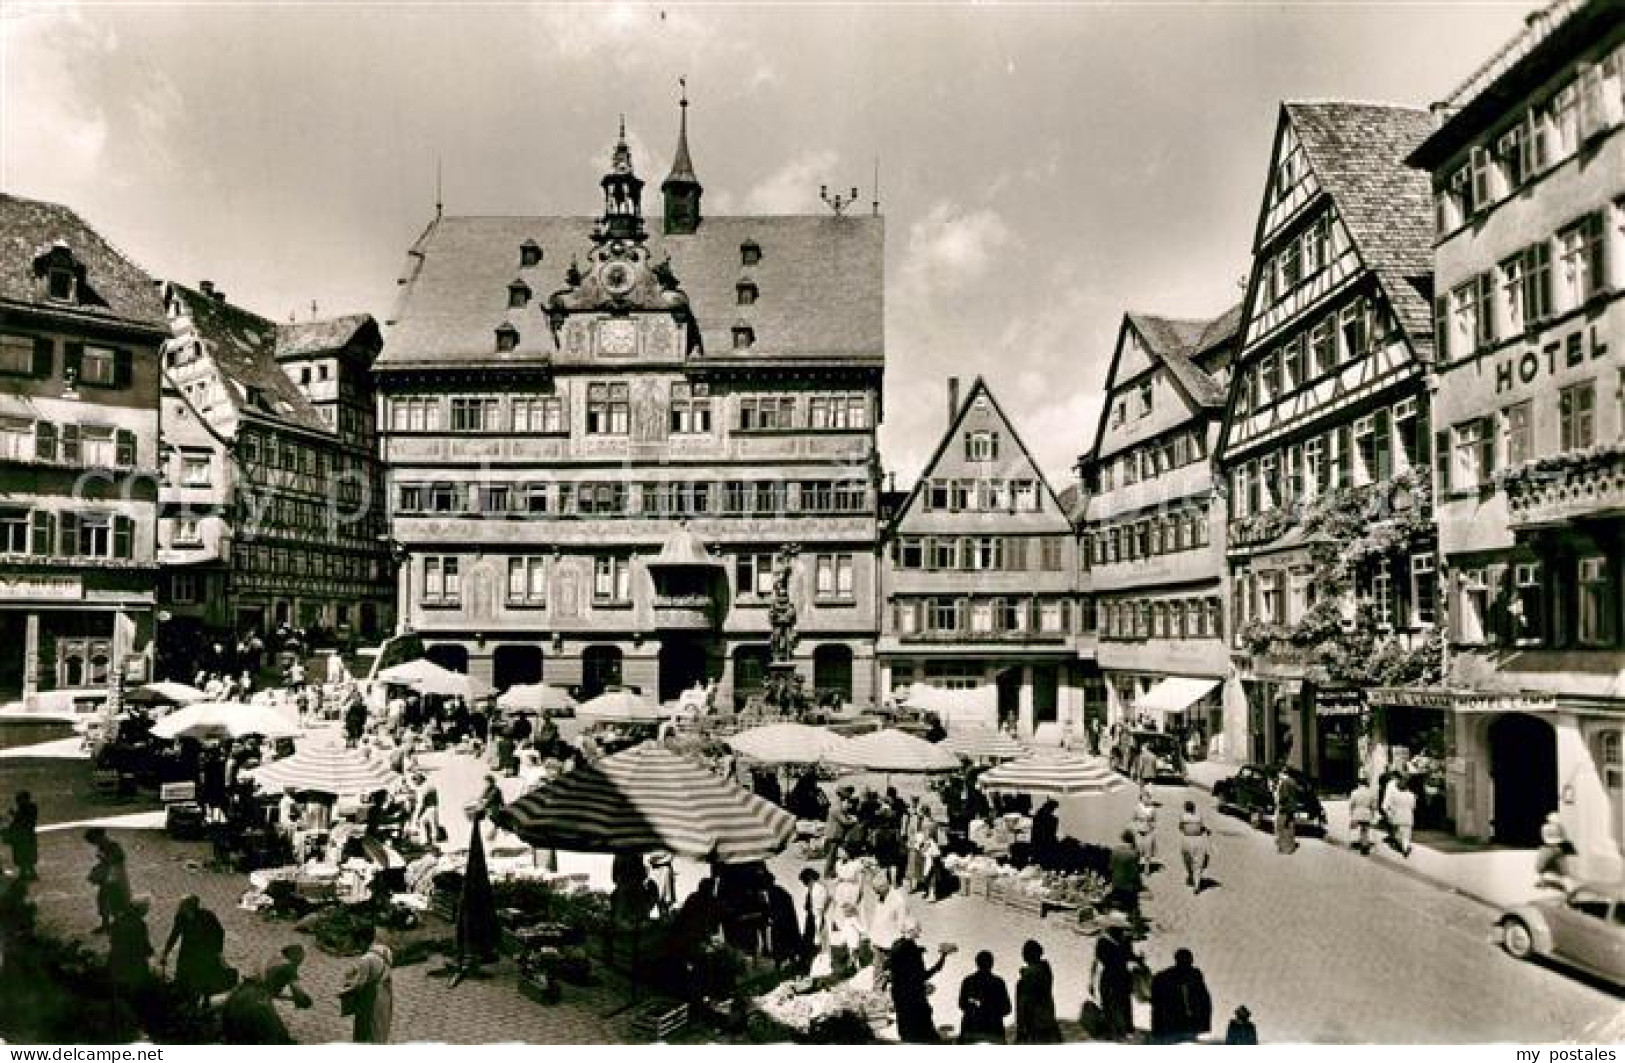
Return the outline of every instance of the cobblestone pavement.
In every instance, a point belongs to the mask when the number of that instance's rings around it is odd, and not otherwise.
[[[1434,1043],[1595,1041],[1620,1039],[1624,994],[1586,982],[1567,972],[1513,960],[1488,941],[1494,910],[1315,839],[1306,839],[1292,856],[1276,853],[1273,835],[1212,811],[1211,798],[1191,788],[1160,787],[1159,853],[1169,865],[1152,875],[1148,910],[1155,927],[1142,949],[1154,970],[1169,965],[1177,947],[1191,948],[1214,996],[1217,1037],[1237,1005],[1247,1004],[1264,1041],[1334,1043]],[[946,939],[962,946],[937,979],[936,1018],[942,1024],[957,1023],[957,987],[979,947],[994,951],[998,969],[1013,985],[1023,940],[1039,939],[1055,971],[1057,1007],[1063,1018],[1076,1018],[1084,999],[1094,939],[1075,936],[1058,922],[991,906],[984,898],[955,897],[933,905],[913,900],[927,946]],[[1194,897],[1184,882],[1174,823],[1185,798],[1197,800],[1216,835],[1210,878],[1219,884]],[[1149,1013],[1142,1010],[1137,1023],[1148,1026]]]
[[[1160,847],[1174,865],[1153,875],[1149,909],[1155,928],[1144,949],[1154,968],[1165,966],[1179,945],[1192,948],[1214,994],[1218,1032],[1238,1004],[1249,1005],[1265,1041],[1374,1042],[1603,1041],[1624,1037],[1625,996],[1550,967],[1513,962],[1487,940],[1493,910],[1317,840],[1306,840],[1294,856],[1276,854],[1271,835],[1211,811],[1211,799],[1197,790],[1163,788]],[[566,987],[564,1003],[545,1008],[518,996],[512,963],[504,963],[490,980],[468,982],[454,990],[427,976],[436,961],[397,971],[396,1041],[602,1043],[630,1040],[628,1018],[610,1014],[625,998],[622,986]],[[1093,940],[1072,934],[1060,922],[993,907],[985,899],[957,897],[932,905],[913,899],[928,944],[954,940],[961,948],[937,979],[937,1020],[957,1024],[956,989],[978,948],[993,950],[1001,973],[1014,981],[1021,943],[1030,936],[1043,942],[1056,973],[1058,1011],[1075,1019],[1084,997]],[[227,925],[229,962],[245,970],[256,968],[289,941],[303,939],[290,927],[235,908],[245,876],[204,871],[205,846],[171,841],[156,832],[118,832],[129,853],[135,889],[153,894],[152,935],[160,946],[178,899],[197,892]],[[93,942],[88,848],[74,830],[42,836],[42,882],[36,896],[47,923]],[[337,1015],[337,990],[348,962],[311,949],[305,976],[316,1007],[286,1013],[294,1035],[306,1043],[346,1040],[349,1021]],[[1193,898],[1177,865],[1176,810],[1187,796],[1199,801],[1215,831],[1214,887]],[[1117,819],[1121,794],[1103,809],[1064,808],[1063,827],[1099,841]],[[52,776],[72,817],[99,812],[66,776]],[[773,862],[782,882],[790,883],[803,862],[789,853]],[[0,767],[1,801],[19,781],[11,766]]]

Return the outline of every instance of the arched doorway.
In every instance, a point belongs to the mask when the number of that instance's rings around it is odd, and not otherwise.
[[[849,645],[835,643],[818,646],[814,653],[814,692],[816,701],[821,704],[831,701],[842,706],[851,702],[853,691],[853,651]]]
[[[516,685],[540,683],[543,675],[544,654],[540,647],[531,645],[503,645],[496,648],[493,654],[493,685],[501,691]]]
[[[735,711],[744,710],[751,697],[761,695],[770,658],[768,647],[760,645],[745,645],[735,648],[733,655],[733,698]]]
[[[423,655],[430,661],[448,670],[465,674],[468,672],[469,655],[467,648],[457,644],[436,644],[428,647]]]
[[[610,645],[591,645],[582,652],[582,680],[579,698],[586,700],[597,696],[610,687],[619,687],[622,682],[622,652],[619,647]]]
[[[709,681],[713,673],[709,665],[709,652],[705,643],[699,639],[677,636],[662,639],[658,657],[658,682],[659,700],[663,703],[677,700],[684,692]]]
[[[1494,799],[1493,820],[1494,840],[1506,845],[1533,846],[1540,843],[1540,828],[1545,816],[1558,807],[1556,732],[1548,721],[1524,713],[1508,713],[1492,722],[1487,731]]]

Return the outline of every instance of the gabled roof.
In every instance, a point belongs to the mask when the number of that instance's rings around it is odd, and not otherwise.
[[[1023,441],[1014,423],[1004,411],[982,376],[977,376],[965,394],[931,456],[902,503],[897,509],[887,530],[889,536],[912,511],[922,491],[943,459],[979,395],[988,399],[996,416],[1009,431],[1011,439],[1021,456],[1032,470],[1042,491],[1054,504],[1069,526],[1072,522],[1069,509],[1064,505],[1051,487],[1041,467]]]
[[[167,331],[166,317],[156,281],[103,238],[68,206],[0,193],[0,300],[128,323],[157,331]],[[44,283],[35,271],[35,260],[58,242],[65,246],[86,271],[79,301],[71,305],[54,303],[44,298]]]
[[[1283,104],[1283,118],[1291,122],[1301,148],[1323,191],[1331,196],[1365,266],[1375,273],[1417,355],[1430,355],[1433,345],[1432,313],[1433,217],[1430,176],[1407,166],[1406,159],[1432,132],[1433,120],[1428,111],[1386,104],[1343,102],[1288,102]]]
[[[1166,367],[1172,380],[1193,406],[1202,409],[1223,409],[1227,396],[1225,388],[1198,364],[1198,359],[1235,339],[1240,326],[1242,306],[1237,304],[1215,318],[1198,320],[1165,318],[1139,312],[1125,313],[1103,391],[1108,398],[1099,416],[1093,443],[1079,459],[1080,465],[1099,455],[1110,409],[1110,396],[1117,387],[1125,333],[1131,328],[1141,337],[1146,351],[1154,361]]]
[[[315,409],[276,361],[278,326],[264,317],[172,281],[166,288],[167,295],[178,302],[182,317],[176,319],[174,329],[176,340],[201,339],[206,355],[213,361],[226,385],[223,389],[237,414],[266,418],[325,434],[332,434]]]
[[[356,340],[359,334],[370,327],[376,332],[376,323],[370,314],[360,313],[325,319],[294,323],[277,323],[276,328],[275,354],[278,359],[309,356],[340,351]]]
[[[693,235],[650,233],[647,244],[654,264],[670,256],[671,268],[687,297],[708,356],[733,353],[732,327],[742,318],[754,331],[753,356],[815,359],[878,358],[884,355],[884,227],[878,216],[811,216],[706,217]],[[545,311],[546,295],[565,286],[564,273],[573,259],[586,269],[596,217],[444,217],[431,224],[410,251],[411,260],[378,368],[457,364],[541,364],[556,352]],[[543,248],[542,263],[520,271],[539,297],[521,310],[508,308],[508,288],[519,262],[519,246],[532,238]],[[513,352],[495,353],[495,330],[507,318],[521,334]],[[743,271],[759,287],[754,305],[738,306],[736,287]],[[740,248],[749,240],[761,246],[760,263],[743,267]]]

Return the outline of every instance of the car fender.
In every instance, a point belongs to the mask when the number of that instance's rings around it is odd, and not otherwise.
[[[1504,911],[1497,919],[1496,928],[1499,933],[1509,920],[1516,919],[1522,922],[1528,927],[1536,951],[1543,955],[1551,955],[1553,951],[1553,939],[1550,927],[1543,912],[1533,905],[1518,905]]]

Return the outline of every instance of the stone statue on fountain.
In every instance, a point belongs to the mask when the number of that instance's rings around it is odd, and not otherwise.
[[[799,548],[793,544],[784,544],[775,557],[773,579],[773,598],[769,613],[771,627],[769,664],[764,683],[764,699],[769,706],[780,713],[799,716],[805,707],[806,698],[802,690],[802,677],[796,672],[793,657],[796,634],[797,611],[792,599],[790,585]]]

